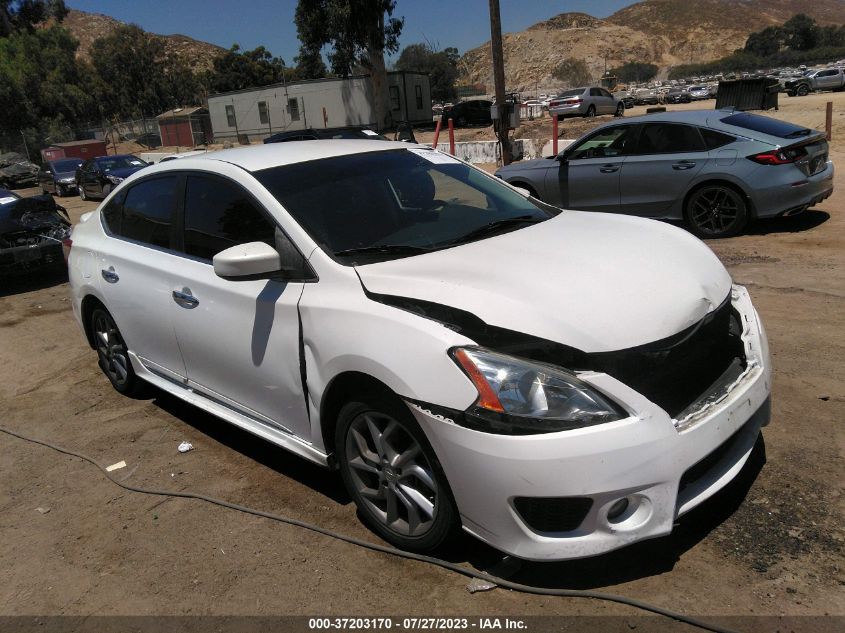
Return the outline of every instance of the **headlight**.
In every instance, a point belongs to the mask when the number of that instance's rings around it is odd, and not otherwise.
[[[114,184],[118,184],[123,181],[123,178],[117,176],[111,175],[106,175],[106,179],[110,182]]]
[[[482,348],[466,348],[452,349],[451,356],[472,381],[479,393],[479,398],[471,409],[466,412],[466,421],[473,427],[489,432],[520,435],[561,431],[623,419],[628,415],[621,407],[564,369],[493,352]]]

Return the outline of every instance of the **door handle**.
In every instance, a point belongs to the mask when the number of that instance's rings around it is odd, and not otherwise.
[[[189,309],[196,307],[199,303],[198,299],[192,295],[189,288],[183,288],[182,291],[173,290],[172,294],[173,298],[176,303],[182,307]]]
[[[101,272],[103,279],[109,283],[116,283],[119,279],[119,275],[115,272],[114,267],[110,267],[107,269],[102,269]]]
[[[606,164],[600,167],[600,173],[613,173],[618,171],[620,167],[619,165],[610,164]]]
[[[692,168],[697,164],[693,161],[688,161],[684,160],[672,165],[673,170],[687,170]]]

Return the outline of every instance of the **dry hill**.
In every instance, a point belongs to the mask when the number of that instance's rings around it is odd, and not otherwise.
[[[123,23],[116,19],[105,15],[74,10],[70,10],[62,25],[80,42],[77,55],[83,59],[89,56],[91,47],[95,39],[108,35]],[[163,35],[148,33],[148,37],[160,40],[164,43],[166,53],[168,57],[175,57],[185,62],[194,70],[203,70],[211,68],[213,59],[222,53],[224,49],[218,46],[179,34]]]
[[[664,74],[671,66],[682,63],[710,61],[722,57],[743,46],[749,34],[768,25],[781,24],[797,13],[805,12],[821,24],[845,24],[845,0],[691,0],[646,0],[629,6],[602,20],[583,13],[564,13],[534,25],[524,31],[506,34],[503,41],[508,89],[529,90],[556,86],[560,83],[551,77],[551,70],[565,58],[584,58],[597,77],[605,70],[631,60],[657,64]],[[481,83],[493,87],[489,41],[483,45],[467,52],[461,59],[461,83]]]

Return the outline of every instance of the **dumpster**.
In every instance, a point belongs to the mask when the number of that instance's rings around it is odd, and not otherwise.
[[[762,77],[758,78],[719,81],[716,105],[716,109],[733,108],[740,111],[778,109],[778,94],[781,86],[774,77]]]

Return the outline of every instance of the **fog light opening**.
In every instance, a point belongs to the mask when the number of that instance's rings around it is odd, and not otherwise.
[[[629,507],[629,501],[627,497],[620,499],[613,503],[608,511],[607,516],[608,521],[614,522],[623,516]]]

